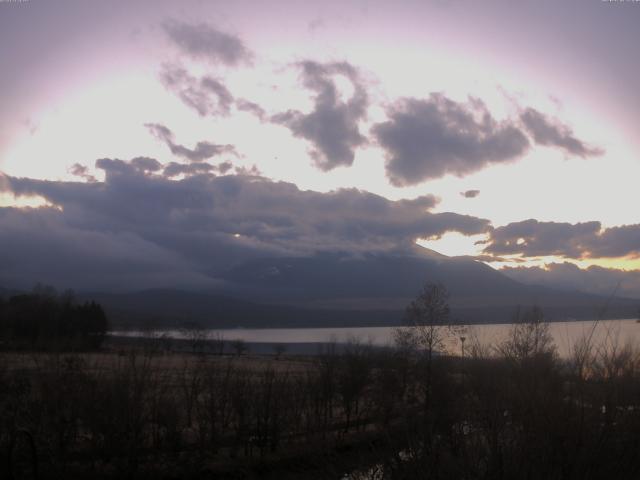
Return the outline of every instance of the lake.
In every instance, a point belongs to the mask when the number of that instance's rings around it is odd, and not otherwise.
[[[281,344],[299,347],[286,349],[291,353],[297,353],[304,344],[321,344],[330,342],[345,343],[351,340],[356,340],[378,346],[388,346],[393,344],[393,332],[397,327],[346,327],[342,328],[315,328],[231,329],[209,329],[204,331],[208,339],[222,338],[226,341],[242,340],[249,344],[263,346],[258,350],[265,352],[265,347]],[[551,332],[559,353],[563,357],[570,356],[573,344],[581,339],[592,335],[593,345],[597,346],[607,342],[618,341],[622,344],[629,342],[635,343],[640,337],[640,324],[635,320],[607,320],[598,322],[590,321],[573,321],[549,323]],[[457,325],[458,333],[449,333],[446,328],[442,331],[446,336],[446,350],[452,354],[461,354],[461,336],[465,337],[467,347],[474,338],[483,345],[494,345],[504,341],[513,324]],[[176,339],[188,338],[188,332],[181,330],[148,330],[144,331],[113,331],[110,335],[125,337],[159,337],[163,334]]]

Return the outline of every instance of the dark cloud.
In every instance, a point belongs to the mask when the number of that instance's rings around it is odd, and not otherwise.
[[[311,154],[316,166],[322,170],[328,171],[340,166],[350,166],[353,162],[356,148],[367,141],[360,132],[358,122],[365,117],[368,104],[367,94],[356,68],[345,62],[322,64],[310,61],[306,61],[298,64],[304,86],[316,93],[313,110],[307,114],[292,109],[275,115],[270,120],[289,128],[295,136],[308,140],[313,146]],[[335,80],[335,76],[342,76],[349,80],[353,88],[353,95],[347,99],[341,99]]]
[[[209,142],[198,142],[193,150],[180,145],[174,145],[170,146],[172,153],[192,161],[196,162],[208,159],[212,157],[226,153],[230,154],[237,155],[234,145],[227,144],[223,145],[213,144]]]
[[[121,230],[111,232],[106,228],[88,228],[81,219],[69,212],[62,212],[55,208],[22,209],[12,208],[0,208],[0,223],[2,230],[0,241],[2,251],[11,255],[2,255],[2,268],[0,272],[0,283],[28,289],[37,281],[65,288],[121,290],[173,286],[184,288],[215,288],[220,282],[199,272],[180,254],[143,238],[137,232]]]
[[[96,168],[103,170],[107,176],[112,175],[134,175],[138,173],[144,173],[130,163],[119,159],[102,158],[95,161]],[[56,185],[56,182],[49,182],[49,185]],[[24,178],[25,183],[29,181]],[[16,185],[15,181],[13,185]]]
[[[430,214],[437,201],[432,195],[410,200],[394,201],[369,193],[353,189],[323,193],[299,190],[294,184],[271,181],[255,175],[230,175],[194,174],[177,181],[149,171],[146,165],[114,159],[100,159],[95,166],[105,171],[105,181],[95,183],[46,181],[23,178],[5,177],[1,187],[18,195],[40,195],[57,208],[27,209],[0,209],[0,251],[9,252],[15,264],[1,270],[0,281],[22,277],[47,281],[57,278],[84,287],[104,287],[107,281],[123,288],[129,285],[129,274],[138,288],[147,279],[152,286],[174,274],[185,282],[206,284],[208,274],[252,257],[306,255],[322,252],[341,252],[346,253],[408,251],[416,238],[438,236],[448,231],[476,234],[489,229],[487,220],[450,213]],[[20,272],[26,264],[29,271]]]
[[[197,111],[199,115],[204,116],[210,115],[215,116],[227,116],[234,101],[233,96],[224,84],[219,80],[209,76],[204,76],[199,79],[191,75],[184,69],[178,66],[170,64],[164,64],[160,74],[161,81],[166,88],[174,93],[188,106]]]
[[[223,175],[227,173],[233,166],[232,162],[226,161],[217,165],[217,169],[219,173]]]
[[[190,149],[182,145],[174,143],[174,136],[170,129],[163,125],[159,124],[144,124],[154,136],[165,143],[173,154],[187,159],[193,162],[199,162],[223,154],[232,154],[237,156],[237,152],[234,146],[229,144],[220,145],[204,141],[197,143],[194,149]]]
[[[162,165],[155,159],[147,157],[137,157],[130,161],[131,165],[139,171],[146,172],[156,172],[162,169]]]
[[[202,163],[180,164],[175,162],[171,162],[166,165],[163,171],[163,176],[170,178],[176,177],[180,175],[189,176],[210,173],[218,173],[224,175],[234,166],[231,162],[223,162],[217,165],[212,165],[208,163]]]
[[[533,219],[515,222],[492,230],[484,252],[495,255],[508,255],[539,256],[556,255],[574,258],[582,257],[589,242],[601,229],[601,222],[590,222],[574,224],[555,222],[540,222]]]
[[[175,177],[181,175],[193,175],[212,172],[216,168],[212,165],[207,163],[203,163],[181,164],[175,162],[171,162],[166,165],[163,171],[163,175],[170,178]]]
[[[548,263],[545,268],[535,267],[525,267],[505,268],[500,270],[513,279],[525,284],[542,285],[563,289],[576,290],[608,296],[612,295],[615,290],[617,295],[634,298],[640,298],[640,270],[625,270],[604,268],[596,266],[582,269],[571,263]]]
[[[235,167],[234,171],[235,175],[251,177],[260,177],[263,175],[255,164],[250,167],[243,166]]]
[[[90,182],[95,182],[96,178],[90,173],[88,167],[82,165],[78,163],[74,163],[68,170],[68,172],[75,176],[82,178]]]
[[[587,248],[589,256],[598,257],[618,257],[630,255],[636,257],[640,256],[640,224],[626,225],[608,228],[602,231],[600,235],[595,236],[590,243]]]
[[[480,193],[480,190],[466,190],[468,191],[461,192],[461,195],[466,198],[473,198],[477,197]]]
[[[175,21],[170,21],[163,25],[164,31],[168,36],[183,52],[196,59],[202,59],[231,66],[250,61],[252,55],[239,37],[221,31],[211,25],[205,23],[191,24]]]
[[[574,259],[588,258],[640,256],[640,225],[627,225],[602,229],[600,222],[595,221],[575,224],[554,222],[541,222],[531,219],[524,221],[512,223],[492,230],[483,252],[488,254],[497,255],[545,256],[554,255]]]
[[[541,145],[558,147],[564,150],[568,153],[582,157],[602,155],[604,151],[603,149],[591,147],[575,137],[571,128],[557,120],[551,118],[532,108],[528,108],[521,113],[520,118],[523,124],[536,143]]]
[[[529,147],[529,142],[525,134],[511,121],[499,122],[495,120],[482,102],[472,98],[468,104],[457,103],[440,94],[433,94],[427,99],[402,99],[387,110],[388,120],[373,126],[372,131],[378,142],[387,152],[386,170],[391,183],[397,186],[415,185],[429,179],[439,178],[447,174],[461,176],[477,171],[490,164],[513,161],[526,152]]]

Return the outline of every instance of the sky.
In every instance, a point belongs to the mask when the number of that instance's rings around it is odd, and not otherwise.
[[[268,256],[304,256],[329,251],[352,255],[415,252],[415,244],[452,256],[471,256],[519,279],[605,292],[621,282],[623,293],[640,297],[639,136],[640,96],[637,91],[640,2],[588,0],[506,2],[502,1],[242,1],[0,0],[0,283],[22,285],[40,281],[98,288],[168,286],[215,288],[217,272],[246,259]]]

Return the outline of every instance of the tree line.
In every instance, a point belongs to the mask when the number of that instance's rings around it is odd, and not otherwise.
[[[100,347],[108,330],[108,320],[102,307],[94,301],[80,303],[76,301],[73,292],[69,291],[58,294],[53,288],[38,285],[29,293],[23,293],[10,296],[6,299],[0,296],[0,341],[2,346],[9,349],[14,348],[46,349],[59,348],[95,349]]]

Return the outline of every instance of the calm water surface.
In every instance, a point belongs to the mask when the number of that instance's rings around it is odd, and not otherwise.
[[[211,329],[205,331],[208,338],[223,338],[227,340],[241,339],[249,343],[296,343],[300,344],[309,343],[335,342],[342,343],[352,340],[356,340],[382,346],[393,344],[393,333],[396,327],[346,327],[344,328],[285,328],[263,329]],[[628,342],[635,343],[640,340],[640,324],[635,320],[609,320],[600,322],[584,321],[557,322],[548,324],[560,356],[569,356],[574,344],[591,334],[594,346],[600,345],[604,342],[619,341],[622,345]],[[485,345],[495,345],[505,339],[512,327],[512,324],[485,324],[487,325],[457,326],[455,332],[451,332],[444,328],[442,332],[446,337],[447,350],[455,355],[461,352],[461,336],[465,337],[467,347],[474,339]],[[186,338],[188,333],[183,330],[149,330],[145,331],[114,331],[111,335],[141,337],[151,337],[165,334],[175,339]]]

